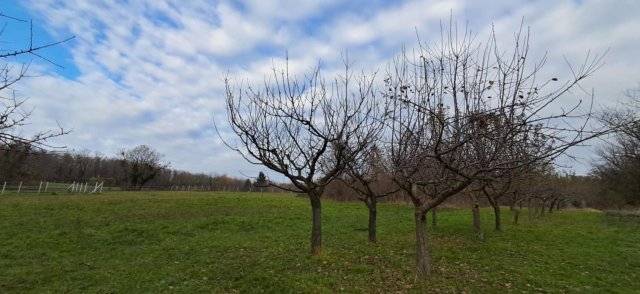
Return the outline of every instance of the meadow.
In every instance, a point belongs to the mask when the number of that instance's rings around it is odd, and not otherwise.
[[[411,206],[397,204],[381,204],[378,213],[378,245],[367,242],[367,209],[360,203],[323,202],[323,255],[316,257],[309,254],[310,206],[306,199],[287,194],[250,193],[158,192],[110,192],[100,195],[61,195],[5,194],[0,197],[0,293],[379,293],[544,293],[548,292],[583,293],[640,293],[640,216],[618,215],[586,210],[566,210],[530,220],[525,211],[518,226],[511,223],[509,208],[504,208],[504,232],[493,232],[491,210],[482,210],[486,241],[475,240],[469,209],[444,210],[438,214],[438,228],[429,228],[435,275],[424,281],[417,279],[414,267],[414,226]]]

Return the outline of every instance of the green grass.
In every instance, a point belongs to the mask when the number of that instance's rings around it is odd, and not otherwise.
[[[640,218],[583,211],[563,211],[529,221],[525,213],[519,226],[511,225],[508,208],[504,213],[504,233],[493,232],[491,211],[482,210],[486,241],[474,240],[469,210],[455,210],[439,212],[439,227],[430,231],[435,274],[425,281],[417,279],[414,269],[414,227],[411,207],[399,205],[381,205],[379,212],[379,245],[372,245],[367,242],[365,206],[359,203],[323,202],[324,255],[314,258],[309,252],[310,208],[307,200],[285,194],[164,192],[114,192],[100,195],[3,195],[0,199],[0,293],[212,293],[255,292],[278,293],[398,293],[506,293],[574,292],[587,293],[632,293],[640,291]]]

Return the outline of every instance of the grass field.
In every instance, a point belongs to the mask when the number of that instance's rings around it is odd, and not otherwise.
[[[314,257],[309,254],[310,207],[307,200],[283,194],[156,192],[112,192],[101,195],[3,195],[0,200],[0,293],[232,293],[236,292],[297,293],[399,293],[530,293],[553,292],[608,293],[640,293],[640,217],[585,211],[563,211],[529,221],[525,213],[519,226],[510,225],[509,211],[505,208],[504,233],[491,231],[492,214],[487,210],[482,212],[487,241],[476,241],[472,232],[470,212],[463,210],[445,211],[439,214],[439,227],[430,231],[435,274],[426,281],[417,281],[413,265],[414,249],[414,229],[411,208],[401,205],[381,205],[379,212],[379,245],[367,243],[366,209],[361,203],[323,202],[324,256]]]

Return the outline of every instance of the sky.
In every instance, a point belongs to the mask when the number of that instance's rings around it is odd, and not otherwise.
[[[356,68],[378,70],[404,47],[411,48],[418,41],[429,42],[439,40],[441,23],[451,19],[462,27],[466,24],[482,41],[494,26],[500,42],[509,43],[522,22],[531,32],[530,51],[533,57],[549,56],[544,72],[568,81],[570,74],[566,61],[577,66],[589,54],[606,54],[603,67],[583,84],[584,89],[593,90],[597,107],[611,106],[624,98],[623,91],[640,86],[640,0],[605,1],[518,0],[452,1],[420,0],[404,1],[272,0],[219,1],[197,0],[46,0],[28,1],[0,0],[0,13],[33,22],[33,44],[44,44],[75,36],[71,41],[39,52],[56,65],[34,56],[5,60],[13,65],[30,64],[29,77],[14,87],[17,97],[27,98],[26,108],[33,111],[29,123],[22,131],[25,136],[38,130],[55,128],[57,122],[72,133],[52,140],[50,144],[78,151],[87,150],[112,157],[119,150],[145,144],[164,154],[173,169],[235,176],[254,175],[267,169],[246,162],[222,143],[214,129],[215,120],[226,138],[233,140],[226,130],[223,75],[255,82],[262,80],[274,64],[281,64],[287,55],[293,71],[305,72],[321,61],[327,71],[341,67],[341,54],[347,51]],[[0,39],[0,49],[9,50],[29,45],[30,23],[3,18],[6,28]],[[583,175],[595,159],[593,145],[570,151],[579,161],[562,161],[562,165]],[[568,93],[566,104],[581,98],[579,92]]]

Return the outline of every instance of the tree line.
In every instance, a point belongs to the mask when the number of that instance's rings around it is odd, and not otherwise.
[[[104,182],[106,186],[112,186],[130,190],[139,190],[144,188],[163,189],[192,189],[196,186],[200,189],[238,191],[255,191],[259,189],[251,180],[238,178],[225,175],[214,175],[170,169],[169,163],[164,160],[164,156],[150,147],[143,145],[128,149],[123,149],[114,156],[106,156],[86,150],[74,152],[54,152],[30,148],[29,144],[15,142],[0,146],[0,180],[10,182],[34,182],[45,181],[70,183],[75,182]]]

